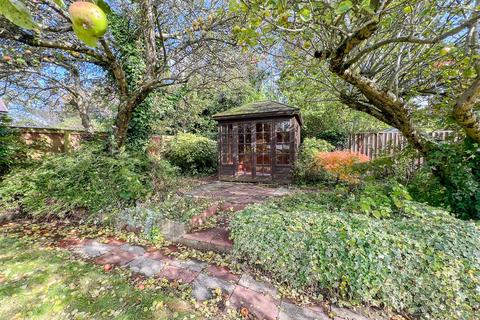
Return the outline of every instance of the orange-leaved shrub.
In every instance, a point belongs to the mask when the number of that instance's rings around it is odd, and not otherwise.
[[[316,165],[337,179],[349,183],[357,183],[359,180],[359,175],[354,169],[357,164],[362,163],[369,161],[369,158],[365,155],[352,152],[348,151],[334,151],[332,152],[318,152],[316,156]]]

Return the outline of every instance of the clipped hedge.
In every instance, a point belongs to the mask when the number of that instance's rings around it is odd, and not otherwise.
[[[327,295],[330,299],[362,303],[390,309],[416,317],[427,319],[474,319],[480,311],[480,230],[475,224],[458,220],[439,210],[428,211],[414,217],[389,219],[379,219],[359,214],[328,210],[328,206],[316,203],[315,196],[297,196],[279,202],[253,206],[236,215],[231,225],[234,242],[234,254],[251,265],[268,273],[278,281],[302,290],[312,290]]]
[[[174,165],[180,168],[183,172],[191,174],[208,174],[213,172],[216,170],[217,158],[217,144],[216,142],[205,137],[188,133],[181,133],[176,136],[169,144],[166,151],[165,156],[168,161]]]

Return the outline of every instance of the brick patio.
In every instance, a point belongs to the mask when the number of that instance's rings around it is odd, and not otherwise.
[[[225,305],[236,310],[247,310],[248,314],[258,319],[281,320],[297,319],[301,320],[328,319],[343,320],[368,320],[368,319],[348,309],[333,307],[326,311],[321,305],[307,306],[296,305],[290,301],[281,299],[275,287],[268,283],[258,281],[248,274],[235,274],[226,267],[195,260],[182,260],[169,255],[177,249],[171,246],[158,250],[145,248],[128,244],[112,239],[106,243],[102,243],[96,240],[79,240],[74,238],[61,240],[58,246],[69,250],[83,258],[101,265],[108,264],[118,267],[128,268],[133,272],[145,277],[153,277],[190,284],[192,288],[192,295],[196,300],[201,301],[207,300],[213,297],[215,289],[220,289],[225,300]]]

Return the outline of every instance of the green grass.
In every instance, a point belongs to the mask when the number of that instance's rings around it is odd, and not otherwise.
[[[110,272],[105,272],[102,267],[83,261],[75,260],[71,254],[63,250],[51,247],[42,247],[29,238],[21,238],[11,235],[0,235],[0,319],[158,319],[186,319],[195,318],[193,307],[182,300],[156,287],[151,287],[141,290],[134,286],[128,279],[129,273],[124,269],[116,269]]]

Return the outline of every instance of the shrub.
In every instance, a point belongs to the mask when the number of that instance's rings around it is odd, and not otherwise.
[[[353,184],[358,182],[359,175],[354,170],[356,165],[369,161],[368,157],[362,154],[359,154],[348,151],[335,151],[333,152],[319,152],[316,156],[316,163],[318,167],[324,170],[328,173],[339,182],[339,180]]]
[[[9,171],[16,165],[24,164],[29,161],[29,156],[25,145],[18,135],[10,128],[8,126],[11,120],[8,116],[0,114],[0,176],[7,173]]]
[[[134,156],[126,153],[122,153],[114,157],[105,153],[99,148],[83,148],[71,154],[50,155],[39,161],[37,165],[15,170],[8,174],[0,184],[0,210],[20,207],[25,212],[34,216],[56,215],[61,217],[76,211],[81,211],[93,214],[135,204],[136,201],[144,199],[157,188],[169,188],[165,183],[174,184],[173,177],[175,170],[168,163],[155,161],[145,156]]]
[[[295,165],[295,177],[297,182],[304,183],[316,183],[324,179],[324,172],[319,169],[315,162],[316,155],[320,152],[328,152],[333,150],[334,146],[324,140],[313,138],[305,138],[301,146],[298,159]]]
[[[167,160],[176,166],[180,168],[183,172],[193,174],[208,174],[213,172],[216,170],[217,156],[217,146],[216,142],[204,137],[188,133],[183,133],[177,135],[169,144],[167,148],[166,155]]]
[[[466,139],[460,143],[446,143],[439,145],[437,149],[431,153],[427,163],[427,168],[442,168],[444,172],[443,182],[444,190],[444,201],[459,218],[466,219],[480,219],[480,145],[468,139]]]
[[[480,310],[480,298],[478,294],[480,287],[480,230],[474,223],[457,220],[444,211],[420,205],[415,211],[422,213],[407,217],[395,216],[385,219],[343,211],[329,210],[323,201],[330,198],[325,194],[320,197],[316,195],[297,195],[275,202],[252,206],[237,214],[231,224],[234,243],[234,255],[251,266],[268,273],[279,282],[287,284],[298,290],[311,291],[322,294],[335,301],[341,300],[356,304],[362,302],[366,304],[394,310],[414,318],[439,319],[474,319]]]

